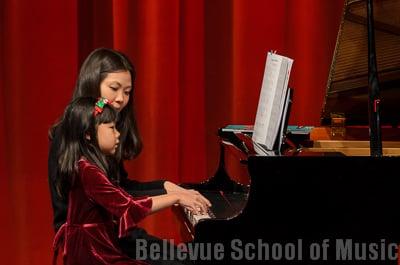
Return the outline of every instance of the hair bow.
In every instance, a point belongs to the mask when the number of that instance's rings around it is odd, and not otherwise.
[[[111,102],[107,99],[103,98],[99,98],[95,105],[94,111],[93,114],[94,116],[98,116],[97,115],[102,113],[103,111],[103,109],[106,104],[110,104]]]

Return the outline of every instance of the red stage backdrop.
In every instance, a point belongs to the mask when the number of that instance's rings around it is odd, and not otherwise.
[[[262,80],[267,50],[274,50],[295,59],[290,84],[296,91],[290,120],[292,124],[318,125],[320,111],[344,1],[296,0],[277,1],[273,0],[167,0],[113,0],[59,1],[1,0],[0,5],[0,190],[1,219],[0,264],[50,264],[52,252],[52,213],[47,180],[48,129],[61,113],[71,97],[74,84],[80,64],[92,49],[103,46],[116,48],[128,54],[136,66],[138,74],[135,93],[136,109],[145,149],[138,159],[127,163],[130,177],[142,180],[165,178],[177,182],[201,181],[207,178],[216,168],[218,153],[216,133],[218,128],[230,123],[253,124]],[[146,219],[142,224],[149,232],[161,237],[179,239],[177,224],[169,210]]]

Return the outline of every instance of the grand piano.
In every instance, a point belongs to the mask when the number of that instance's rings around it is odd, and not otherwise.
[[[368,117],[368,65],[366,1],[347,0],[345,6],[328,81],[326,97],[321,116],[321,127],[315,128],[306,136],[287,135],[288,144],[282,147],[283,155],[260,155],[251,138],[251,132],[234,132],[222,129],[218,132],[220,140],[220,162],[215,174],[203,183],[183,184],[187,188],[197,189],[212,202],[211,212],[196,216],[180,207],[175,207],[175,212],[182,223],[181,229],[184,240],[193,246],[199,243],[208,244],[212,247],[222,243],[223,255],[218,255],[211,250],[204,254],[203,259],[197,258],[196,264],[397,264],[398,246],[400,242],[400,141],[400,100],[400,1],[392,0],[374,1],[376,45],[382,104],[381,120],[382,124],[383,156],[370,157]],[[335,134],[330,126],[332,117],[339,114],[345,118],[346,125],[340,135]]]

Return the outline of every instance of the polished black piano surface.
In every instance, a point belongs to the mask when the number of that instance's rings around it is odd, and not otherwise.
[[[392,264],[387,260],[374,260],[370,262],[364,259],[349,261],[337,259],[341,244],[349,247],[351,243],[354,252],[358,243],[374,248],[375,244],[387,248],[395,246],[400,242],[400,218],[399,203],[400,174],[399,169],[400,157],[374,157],[366,156],[350,157],[337,153],[301,152],[284,156],[260,156],[254,150],[250,136],[236,133],[222,133],[220,166],[215,175],[205,182],[185,186],[197,189],[212,202],[211,212],[215,215],[193,222],[181,207],[175,210],[185,223],[182,229],[188,242],[197,243],[202,242],[223,243],[225,252],[223,260],[198,260],[196,264],[263,264],[267,261],[273,264],[319,264],[318,262],[310,263],[310,247],[314,243],[328,242],[327,259],[331,262],[322,264]],[[258,258],[233,260],[233,255],[240,254],[240,247],[231,249],[234,242],[241,242],[242,246],[257,246],[262,242],[270,246],[279,243],[282,248],[293,243],[296,251],[302,251],[302,260],[289,260],[263,256],[260,261],[257,255],[266,255],[265,251],[249,250]],[[226,160],[229,155],[232,160],[237,162],[239,166],[247,168],[251,183],[246,185],[233,181],[227,172],[240,172],[232,162],[229,167]],[[243,143],[247,146],[248,152],[241,151]]]
[[[210,212],[202,216],[196,216],[176,206],[175,211],[182,222],[182,234],[185,241],[191,243],[223,244],[223,257],[216,255],[197,260],[196,264],[397,264],[397,247],[400,242],[400,156],[373,157],[369,156],[350,156],[341,152],[307,151],[296,142],[295,147],[288,145],[282,155],[261,155],[256,152],[250,133],[230,132],[219,129],[220,161],[215,174],[203,183],[182,184],[186,187],[197,189],[213,203]],[[329,124],[330,113],[343,113],[351,125],[366,125],[368,112],[367,101],[367,68],[365,1],[347,0],[345,4],[343,17],[329,78],[326,98],[322,113],[322,121]],[[383,104],[382,120],[400,134],[398,127],[400,119],[399,103],[395,99],[400,98],[400,37],[400,0],[375,1],[376,14],[378,67],[381,72]],[[346,138],[340,144],[346,144]]]

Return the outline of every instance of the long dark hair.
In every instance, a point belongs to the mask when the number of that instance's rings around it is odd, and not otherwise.
[[[132,88],[134,88],[134,81],[136,77],[136,73],[134,67],[126,55],[118,51],[106,48],[99,48],[90,53],[86,59],[82,64],[73,95],[73,99],[80,97],[88,97],[88,96],[96,98],[100,97],[100,85],[109,73],[124,71],[130,71],[132,83]],[[134,113],[133,92],[131,88],[129,100],[124,109],[119,112],[117,123],[117,128],[120,133],[120,144],[116,152],[115,157],[117,164],[122,160],[130,159],[137,156],[142,151],[142,142],[140,138]],[[50,138],[54,138],[55,129],[61,121],[54,125],[50,132]]]
[[[98,144],[97,133],[98,124],[116,122],[118,114],[111,106],[105,105],[102,113],[93,116],[94,107],[97,99],[89,97],[81,97],[72,101],[67,107],[60,123],[58,131],[60,138],[60,142],[57,165],[60,176],[56,184],[57,189],[60,195],[65,195],[66,188],[65,185],[69,187],[73,186],[76,177],[78,173],[77,162],[81,157],[85,157],[89,161],[99,167],[106,175],[110,177],[115,175],[109,165],[107,157],[101,152]]]

